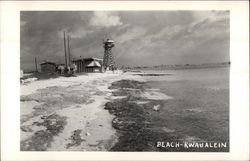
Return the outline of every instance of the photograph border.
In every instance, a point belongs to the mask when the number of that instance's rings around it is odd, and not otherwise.
[[[210,160],[249,160],[249,53],[249,1],[214,1],[210,2],[206,1],[166,1],[146,1],[142,3],[141,1],[92,1],[94,2],[86,1],[51,1],[0,1],[1,9],[0,13],[1,27],[1,118],[1,159],[4,160],[118,160]],[[157,11],[168,10],[230,10],[230,58],[231,62],[230,73],[230,152],[175,152],[143,152],[143,154],[139,152],[44,152],[20,152],[20,86],[19,82],[20,70],[20,11],[72,11],[74,10],[84,11],[103,10],[108,11],[159,10]]]

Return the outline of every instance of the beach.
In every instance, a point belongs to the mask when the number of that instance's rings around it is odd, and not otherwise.
[[[110,99],[115,99],[115,97],[111,96],[111,90],[108,89],[109,84],[114,81],[121,79],[124,77],[120,74],[110,74],[92,73],[94,74],[80,75],[76,77],[61,77],[52,79],[37,81],[21,85],[21,150],[28,151],[63,150],[100,151],[109,149],[112,144],[116,140],[115,131],[112,127],[111,120],[112,122],[113,117],[108,111],[103,108],[104,104]]]
[[[37,81],[21,85],[21,150],[24,151],[229,151],[229,74],[227,68],[216,68],[214,69],[206,69],[183,71],[161,71],[144,71],[143,74],[130,72],[124,73],[91,73],[74,77],[62,77],[51,79]],[[212,142],[219,145],[227,144],[227,146],[217,148],[211,147],[186,147],[192,142],[197,143],[203,142],[204,146],[208,143]],[[180,146],[167,146],[174,144]]]

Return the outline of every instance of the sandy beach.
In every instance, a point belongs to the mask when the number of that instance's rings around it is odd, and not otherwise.
[[[140,76],[129,73],[91,73],[86,75],[79,75],[76,77],[61,77],[53,79],[41,80],[21,85],[21,150],[26,151],[107,151],[111,149],[117,141],[119,133],[118,135],[115,129],[112,125],[112,121],[116,117],[105,108],[107,102],[111,102],[115,100],[120,100],[125,98],[128,96],[121,96],[113,94],[118,90],[116,89],[109,89],[112,83],[121,80],[127,80],[131,81],[135,80],[141,82],[145,80]],[[141,96],[151,100],[165,99],[169,99],[172,97],[167,96],[156,89],[152,89],[149,91],[140,93]],[[138,101],[137,104],[144,104],[149,102],[147,101]],[[122,88],[126,90],[136,91],[137,89],[131,88]]]
[[[111,122],[114,116],[104,109],[104,104],[111,99],[116,99],[116,97],[111,95],[112,90],[108,89],[108,86],[113,82],[124,78],[135,79],[139,79],[139,77],[126,74],[100,73],[92,73],[94,74],[80,75],[76,77],[61,77],[52,79],[37,81],[21,85],[21,150],[28,151],[32,150],[37,151],[43,150],[56,151],[60,150],[63,151],[77,150],[84,151],[106,151],[113,145],[116,140],[116,132],[112,126]]]

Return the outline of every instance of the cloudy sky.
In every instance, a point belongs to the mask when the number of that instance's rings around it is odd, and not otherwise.
[[[66,11],[43,11],[39,12],[23,11],[21,15],[21,68],[27,70],[31,70],[35,69],[34,60],[35,56],[40,64],[45,60],[60,63],[64,63],[63,31],[67,31],[70,37],[70,42],[71,54],[74,59],[81,57],[95,57],[102,58],[104,51],[102,44],[102,39],[107,38],[113,38],[116,46],[113,50],[116,62],[120,66],[137,66],[146,65],[150,66],[164,64],[196,64],[218,62],[229,61],[229,11],[134,11],[110,12],[104,11],[100,12],[82,11],[80,12]]]

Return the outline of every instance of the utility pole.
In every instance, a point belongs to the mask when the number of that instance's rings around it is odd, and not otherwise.
[[[64,42],[65,56],[65,63],[66,69],[68,67],[67,56],[67,52],[66,43],[65,34],[65,30],[64,33]]]
[[[35,62],[36,72],[38,72],[37,62],[37,58],[35,56]]]
[[[67,35],[67,38],[68,42],[67,40],[68,44],[68,53],[69,61],[69,65],[71,65],[71,59],[70,50],[69,39],[69,35]]]

